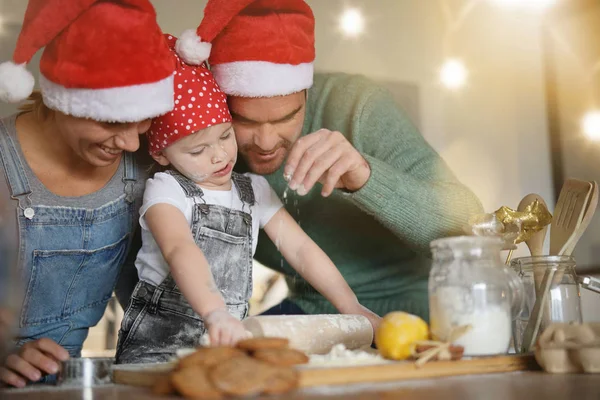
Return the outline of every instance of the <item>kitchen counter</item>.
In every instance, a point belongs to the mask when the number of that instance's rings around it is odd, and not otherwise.
[[[555,400],[571,399],[584,400],[600,400],[600,375],[589,374],[555,375],[538,372],[515,372],[501,374],[477,375],[430,379],[381,384],[364,384],[351,386],[311,388],[278,397],[268,397],[269,400],[277,398],[297,400],[338,399],[354,400],[375,398],[379,399],[426,400],[432,399],[461,400],[483,399],[488,400],[530,400],[534,399]],[[167,399],[169,398],[155,396],[147,389],[116,385],[109,385],[88,389],[69,389],[57,387],[43,387],[20,389],[0,390],[0,399],[5,400],[36,400],[98,400],[113,399],[120,400],[155,399]]]

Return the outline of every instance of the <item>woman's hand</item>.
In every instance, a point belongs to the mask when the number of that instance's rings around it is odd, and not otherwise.
[[[235,318],[225,309],[218,309],[213,311],[204,319],[207,326],[210,339],[211,346],[233,346],[239,341],[248,338],[248,334],[245,329],[243,324]]]
[[[13,322],[13,314],[8,309],[0,307],[0,348],[1,350],[3,345],[8,341],[10,337],[11,329]]]
[[[21,388],[25,386],[28,381],[35,382],[41,379],[44,374],[56,374],[59,370],[59,361],[64,361],[69,359],[69,354],[64,348],[48,338],[43,338],[34,341],[28,342],[21,347],[17,353],[9,355],[6,359],[4,366],[0,367],[0,382],[10,386]]]

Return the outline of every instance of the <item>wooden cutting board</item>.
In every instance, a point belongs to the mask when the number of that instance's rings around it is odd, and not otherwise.
[[[419,368],[412,362],[397,362],[378,365],[355,366],[328,368],[321,367],[315,368],[299,368],[301,387],[307,387],[329,385],[339,385],[376,382],[384,382],[464,375],[498,373],[539,369],[533,355],[509,355],[505,356],[468,358],[458,361],[440,361],[430,362]],[[121,384],[139,386],[152,386],[158,377],[168,374],[172,367],[171,363],[154,365],[132,365],[117,367],[113,372],[113,382]]]

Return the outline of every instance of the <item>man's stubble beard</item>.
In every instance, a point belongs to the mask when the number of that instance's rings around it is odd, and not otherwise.
[[[269,163],[261,163],[253,161],[251,154],[259,153],[262,149],[258,148],[254,145],[246,145],[239,147],[239,152],[250,172],[260,175],[269,175],[278,171],[287,158],[288,155],[293,144],[286,140],[282,140],[274,150],[276,151],[283,149],[283,153]]]
[[[276,159],[268,163],[258,163],[253,161],[251,157],[248,156],[244,153],[240,153],[249,171],[258,175],[271,175],[279,170],[286,159],[288,154],[287,148],[284,153]]]

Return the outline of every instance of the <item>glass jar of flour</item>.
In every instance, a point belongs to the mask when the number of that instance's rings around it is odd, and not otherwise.
[[[504,265],[500,256],[503,245],[502,239],[491,237],[464,236],[441,239],[432,242],[433,264],[429,279],[429,293],[431,328],[432,335],[435,340],[447,341],[457,328],[470,325],[470,329],[453,343],[463,346],[465,355],[489,355],[507,353],[511,339],[513,317],[521,312],[523,300],[523,285],[516,273]]]

